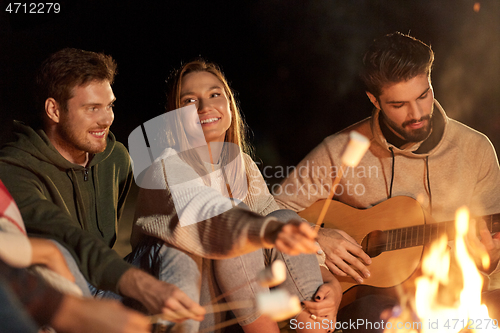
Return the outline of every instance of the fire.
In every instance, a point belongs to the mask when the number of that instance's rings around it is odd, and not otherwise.
[[[419,333],[437,332],[441,333],[448,332],[498,332],[498,322],[489,318],[487,307],[481,303],[481,293],[483,282],[482,276],[477,269],[473,258],[467,247],[466,238],[469,231],[469,213],[466,208],[462,208],[457,211],[455,224],[456,234],[454,245],[456,264],[451,260],[446,235],[432,244],[428,252],[422,261],[422,275],[415,280],[416,288],[415,300],[409,301],[411,307],[405,307],[402,313],[397,317],[391,318],[386,324],[384,332],[398,332]],[[486,253],[480,253],[483,266],[489,266],[489,258]],[[412,318],[411,308],[415,309],[418,319]],[[454,274],[461,275],[461,279],[453,278]],[[453,274],[449,271],[454,267]]]

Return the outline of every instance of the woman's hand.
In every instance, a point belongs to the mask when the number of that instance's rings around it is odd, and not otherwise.
[[[285,224],[277,221],[271,221],[268,225],[264,237],[267,242],[274,245],[278,251],[291,255],[297,255],[303,253],[316,253],[319,249],[315,242],[317,234],[308,223],[296,220],[292,220]]]
[[[331,281],[327,282],[320,286],[314,296],[313,301],[304,301],[305,310],[317,317],[316,321],[320,321],[323,319],[328,319],[329,323],[331,321],[336,322],[336,317],[337,313],[341,300],[342,296],[342,292],[341,287],[338,281],[334,277]]]
[[[319,287],[314,296],[312,301],[303,301],[304,308],[302,312],[297,316],[297,320],[304,329],[297,329],[297,333],[317,333],[332,332],[335,330],[338,308],[340,304],[342,293],[341,286],[332,274],[321,266],[322,275],[324,279],[325,283]],[[321,323],[320,328],[315,329],[317,322]],[[314,329],[306,329],[309,327]]]

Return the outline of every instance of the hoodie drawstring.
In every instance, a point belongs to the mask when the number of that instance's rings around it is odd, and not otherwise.
[[[429,199],[429,206],[430,212],[432,215],[432,195],[430,183],[430,177],[429,160],[429,156],[426,156],[425,160],[426,166],[426,176],[427,184]],[[389,198],[392,198],[393,185],[395,172],[395,155],[393,149],[393,147],[389,147],[392,157],[392,162],[391,179],[389,193]]]
[[[389,193],[389,199],[392,198],[393,183],[394,179],[395,169],[395,155],[393,149],[393,147],[389,147],[390,153],[391,151],[392,158],[392,162],[391,179]]]
[[[429,162],[429,158],[430,157],[426,156],[426,163],[427,173],[426,171],[427,177],[427,182],[429,198],[429,205],[430,213],[432,216],[432,196],[430,184],[430,175]]]

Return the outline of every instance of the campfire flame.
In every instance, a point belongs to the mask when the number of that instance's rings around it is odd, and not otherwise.
[[[458,271],[452,274],[461,274],[462,281],[458,282],[451,278],[450,269],[454,264],[450,258],[446,234],[431,245],[429,251],[422,260],[422,275],[415,280],[416,288],[415,299],[409,301],[411,306],[404,307],[399,316],[390,318],[386,324],[384,333],[397,332],[419,333],[436,332],[442,333],[449,332],[498,332],[498,322],[489,318],[487,307],[481,303],[481,292],[483,284],[483,279],[476,267],[475,261],[468,249],[466,240],[469,229],[469,213],[466,208],[462,208],[457,211],[455,224],[456,234],[454,245],[455,255]],[[489,256],[483,252],[479,255],[484,268],[489,266]],[[415,315],[411,313],[415,313],[419,318],[415,320]]]

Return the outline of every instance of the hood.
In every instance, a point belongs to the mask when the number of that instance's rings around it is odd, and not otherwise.
[[[8,157],[0,153],[0,159],[4,160],[16,165],[23,164],[23,160],[32,156],[40,160],[57,166],[63,169],[83,169],[84,167],[72,163],[64,158],[51,143],[45,132],[41,129],[35,130],[19,121],[14,121],[14,134],[18,137],[16,141],[6,144],[1,150],[10,152]],[[107,140],[107,145],[105,151],[101,153],[95,154],[87,167],[91,167],[108,158],[114,148],[116,140],[113,134],[110,131]]]
[[[432,120],[432,127],[430,135],[425,140],[414,143],[407,143],[399,148],[388,142],[382,132],[380,125],[380,115],[381,111],[378,109],[373,109],[371,127],[376,142],[387,151],[393,150],[395,154],[399,154],[414,158],[423,158],[429,156],[436,150],[437,150],[442,143],[442,139],[447,129],[447,126],[449,119],[440,104],[434,99],[434,108]]]

